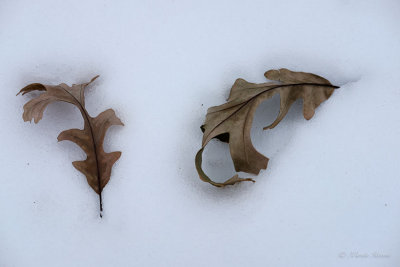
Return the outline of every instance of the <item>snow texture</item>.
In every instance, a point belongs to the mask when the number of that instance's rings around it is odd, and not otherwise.
[[[400,267],[400,114],[399,110],[400,92],[400,1],[210,1],[108,1],[0,0],[0,109],[1,113],[0,194],[0,267],[50,266],[302,266],[306,267],[335,266]],[[264,82],[263,72],[280,67],[319,74],[340,87],[330,99],[319,107],[310,122],[302,119],[300,102],[295,104],[283,122],[273,130],[262,131],[262,127],[272,121],[278,110],[279,96],[267,101],[257,110],[252,135],[255,147],[270,159],[269,168],[256,177],[257,183],[244,183],[223,189],[215,188],[199,180],[194,165],[194,157],[201,144],[201,126],[208,107],[224,103],[234,80],[240,77],[252,82]],[[100,77],[87,91],[87,109],[92,116],[113,107],[126,126],[111,128],[105,140],[105,151],[122,151],[122,157],[114,166],[111,178],[103,193],[105,210],[103,218],[99,218],[97,196],[71,162],[85,158],[84,153],[72,142],[57,142],[56,137],[63,130],[83,126],[79,111],[71,105],[59,102],[50,105],[38,125],[22,121],[22,107],[32,96],[15,96],[19,89],[31,82],[53,84],[86,82],[98,73]],[[204,168],[211,177],[228,178],[235,173],[225,144],[213,140],[204,153]]]

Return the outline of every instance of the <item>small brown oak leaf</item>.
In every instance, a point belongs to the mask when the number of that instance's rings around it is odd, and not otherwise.
[[[312,118],[317,107],[331,96],[334,90],[339,87],[333,85],[326,79],[314,74],[302,72],[296,72],[286,69],[270,70],[264,74],[266,78],[275,81],[260,84],[250,83],[242,79],[237,79],[231,89],[230,95],[226,103],[219,106],[212,107],[208,109],[205,122],[201,127],[203,133],[202,147],[197,153],[195,159],[195,163],[200,179],[213,185],[218,187],[222,187],[244,181],[255,181],[250,178],[241,178],[236,175],[222,183],[214,181],[206,175],[202,168],[202,154],[205,147],[211,139],[216,138],[229,144],[230,152],[234,165],[236,171],[258,174],[261,169],[266,169],[268,164],[269,159],[257,151],[252,144],[250,136],[250,132],[255,112],[258,106],[265,100],[270,98],[276,94],[280,94],[280,108],[278,116],[273,123],[265,127],[264,130],[274,128],[285,116],[293,103],[298,99],[303,99],[303,116],[308,120]]]
[[[84,129],[72,129],[61,132],[58,137],[58,141],[68,140],[77,144],[86,153],[87,157],[84,161],[75,161],[72,163],[75,168],[85,175],[88,183],[91,187],[99,196],[99,200],[100,216],[102,216],[103,205],[102,204],[102,191],[110,179],[112,166],[121,157],[121,152],[116,152],[106,153],[103,148],[104,137],[109,127],[113,125],[124,125],[121,121],[115,114],[114,110],[110,109],[102,112],[94,118],[89,115],[85,107],[85,99],[84,94],[85,88],[99,77],[95,76],[90,82],[69,86],[63,83],[58,85],[46,85],[39,83],[30,84],[20,90],[18,94],[22,93],[22,95],[34,91],[42,91],[43,93],[27,102],[24,106],[24,110],[23,117],[24,121],[30,121],[33,119],[36,124],[42,119],[44,111],[48,104],[57,101],[62,101],[72,104],[78,108],[84,120]]]

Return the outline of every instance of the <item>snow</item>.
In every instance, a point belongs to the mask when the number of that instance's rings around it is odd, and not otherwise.
[[[400,119],[398,105],[400,98],[400,40],[399,1],[176,1],[101,1],[0,0],[0,109],[2,116],[0,167],[0,266],[100,266],[364,266],[392,267],[400,265],[400,178]],[[235,79],[240,77],[252,82],[264,82],[263,72],[281,67],[318,74],[341,86],[330,99],[318,108],[314,117],[308,122],[301,117],[301,103],[295,104],[283,122],[273,130],[261,131],[277,112],[279,98],[268,100],[257,110],[252,135],[255,148],[270,158],[269,167],[257,176],[255,184],[245,183],[223,189],[215,188],[199,180],[194,165],[194,157],[201,144],[202,134],[199,127],[204,120],[207,108],[224,102]],[[122,157],[114,166],[111,179],[103,193],[105,211],[102,220],[98,215],[98,197],[88,185],[84,176],[71,166],[72,161],[86,158],[84,153],[71,142],[57,142],[57,134],[66,129],[82,127],[83,123],[77,108],[64,103],[50,104],[39,124],[23,123],[22,106],[32,96],[15,96],[19,89],[31,82],[53,84],[86,82],[97,74],[101,76],[86,93],[87,108],[93,117],[107,108],[113,108],[126,126],[110,128],[105,143],[106,151],[122,151]],[[204,153],[204,168],[211,177],[228,178],[235,173],[226,144],[212,141]]]

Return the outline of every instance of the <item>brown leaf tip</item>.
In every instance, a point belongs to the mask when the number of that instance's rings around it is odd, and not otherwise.
[[[99,75],[95,75],[97,76],[93,77],[89,83],[93,82],[94,81],[99,77],[101,76]]]
[[[280,70],[270,70],[266,72],[265,71],[264,75],[267,79],[271,80],[280,81]]]
[[[16,95],[18,95],[22,93],[22,95],[26,95],[24,94],[34,91],[46,91],[46,89],[44,85],[40,83],[32,83],[34,84],[30,84],[21,89]]]

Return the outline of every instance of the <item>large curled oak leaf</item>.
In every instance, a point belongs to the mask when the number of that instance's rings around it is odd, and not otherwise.
[[[74,142],[86,153],[87,157],[84,161],[75,161],[72,163],[74,167],[85,175],[88,183],[99,196],[100,216],[102,211],[102,191],[108,182],[110,178],[112,166],[121,157],[121,152],[116,152],[106,153],[103,149],[103,143],[106,132],[109,127],[113,125],[123,125],[119,118],[116,117],[115,112],[111,109],[104,111],[94,118],[90,116],[85,108],[84,89],[99,76],[95,76],[91,81],[87,83],[69,86],[63,83],[55,86],[38,83],[34,83],[27,86],[20,90],[18,94],[22,93],[22,95],[34,91],[44,91],[38,97],[34,98],[25,104],[23,116],[24,121],[30,121],[33,119],[36,124],[42,119],[44,111],[48,104],[57,101],[63,101],[75,105],[79,110],[84,120],[84,129],[72,129],[61,132],[58,137],[58,141],[68,140]]]
[[[308,120],[312,118],[317,107],[331,96],[335,88],[340,88],[333,85],[327,80],[314,74],[301,72],[294,72],[287,69],[281,69],[277,70],[269,70],[264,74],[266,78],[275,81],[260,84],[250,83],[242,79],[237,79],[232,88],[227,103],[217,106],[208,109],[205,122],[201,128],[203,132],[202,148],[196,153],[195,163],[200,179],[213,185],[218,187],[222,187],[244,181],[255,181],[250,178],[241,178],[236,175],[222,183],[216,182],[212,180],[206,175],[202,169],[202,154],[205,147],[211,139],[216,138],[224,142],[229,143],[230,153],[234,164],[235,170],[254,174],[258,174],[261,169],[266,169],[268,164],[269,159],[261,154],[253,147],[250,136],[251,128],[255,112],[260,103],[276,94],[280,94],[280,108],[278,116],[273,123],[265,127],[264,130],[274,128],[284,118],[292,104],[298,99],[303,98],[303,116]]]

